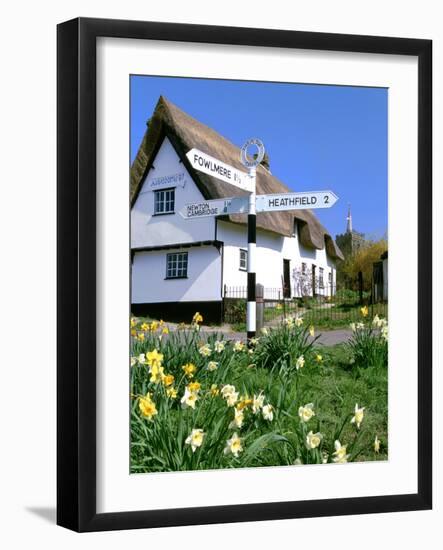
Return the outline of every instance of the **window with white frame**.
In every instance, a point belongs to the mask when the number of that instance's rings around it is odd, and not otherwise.
[[[324,268],[319,268],[319,288],[324,288]]]
[[[307,273],[307,264],[303,262],[301,265],[301,271],[302,275],[306,275]]]
[[[181,278],[187,278],[188,258],[188,252],[178,252],[176,253],[168,253],[166,259],[166,279]]]
[[[175,188],[166,189],[158,190],[154,191],[154,215],[174,213],[175,205]]]
[[[331,288],[332,288],[333,280],[333,274],[331,270],[328,274],[328,283]]]
[[[245,271],[247,270],[247,250],[243,249],[240,249],[240,253],[239,268],[240,270]]]

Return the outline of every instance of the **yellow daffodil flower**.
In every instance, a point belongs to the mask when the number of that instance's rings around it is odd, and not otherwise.
[[[237,409],[240,410],[244,409],[253,404],[253,399],[249,398],[246,396],[242,396],[240,399],[240,400],[236,406]]]
[[[357,403],[356,402],[354,413],[354,415],[350,422],[356,424],[357,428],[359,429],[364,417],[364,413],[365,407],[359,408]]]
[[[203,322],[203,316],[198,312],[196,312],[193,317],[192,319],[192,323],[195,324],[197,324]]]
[[[241,439],[237,434],[235,431],[233,435],[226,443],[226,446],[224,450],[224,454],[228,454],[231,453],[236,457],[238,457],[238,455],[243,449]]]
[[[323,359],[322,355],[320,354],[316,354],[315,358],[318,363],[321,363]]]
[[[197,381],[190,383],[188,386],[190,392],[198,392],[201,388],[201,384],[198,382]]]
[[[361,315],[364,317],[367,317],[369,313],[368,307],[366,306],[364,306],[360,308]]]
[[[313,325],[310,325],[309,328],[309,333],[311,337],[314,337],[315,335],[315,329]]]
[[[212,384],[210,390],[210,392],[213,397],[217,396],[220,392],[220,391],[217,386],[217,384]]]
[[[190,378],[192,378],[193,377],[195,372],[196,372],[196,366],[192,363],[188,363],[181,367],[187,377]]]
[[[317,448],[320,444],[323,436],[320,432],[315,433],[314,434],[312,430],[307,434],[306,441],[306,445],[308,449],[313,449]]]
[[[150,382],[157,384],[163,381],[165,376],[164,373],[164,368],[160,365],[156,365],[151,367],[150,368],[150,373],[151,375]]]
[[[159,325],[157,321],[152,321],[150,327],[150,331],[152,332],[156,332],[158,328]]]
[[[300,418],[302,422],[308,422],[314,415],[315,417],[315,413],[313,409],[313,403],[310,403],[300,407],[298,413]]]
[[[173,375],[172,374],[168,374],[164,376],[163,380],[163,384],[167,387],[171,386],[174,382],[175,379]]]
[[[171,386],[166,389],[166,395],[171,398],[174,399],[177,397],[177,390],[172,386]]]
[[[137,332],[136,329],[131,329],[131,335],[132,337],[136,337],[137,336]]]
[[[150,393],[147,393],[146,396],[139,398],[139,409],[142,415],[147,418],[150,419],[158,413],[155,403],[152,401]]]
[[[163,354],[159,353],[155,348],[154,350],[147,353],[146,356],[146,361],[148,365],[148,366],[152,367],[157,366],[157,367],[161,365],[163,360]]]
[[[303,318],[301,317],[296,317],[294,320],[295,325],[298,327],[300,327],[303,323]]]
[[[145,322],[140,326],[140,329],[145,332],[149,330],[149,324]]]
[[[168,327],[166,326],[162,328],[162,334],[165,335],[169,334],[169,332],[170,332]]]
[[[144,341],[145,339],[145,334],[143,332],[139,332],[137,336],[138,340],[140,341]]]
[[[137,319],[135,317],[131,317],[130,322],[130,324],[131,328],[135,328],[137,324]]]
[[[339,440],[336,440],[334,444],[335,450],[334,454],[332,455],[336,457],[332,460],[336,463],[346,463],[350,455],[346,454],[347,446],[342,446]]]

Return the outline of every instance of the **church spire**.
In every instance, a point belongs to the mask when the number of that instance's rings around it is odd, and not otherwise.
[[[352,221],[351,206],[352,205],[348,204],[348,212],[347,219],[346,217],[347,223],[346,232],[348,233],[352,233],[353,229],[352,228]]]

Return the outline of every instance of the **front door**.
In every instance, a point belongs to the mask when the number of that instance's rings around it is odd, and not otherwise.
[[[283,259],[283,297],[286,298],[290,298],[291,296],[290,274],[290,260],[288,259]]]

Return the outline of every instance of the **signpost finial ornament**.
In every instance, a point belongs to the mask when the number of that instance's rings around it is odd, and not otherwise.
[[[249,168],[257,167],[260,164],[264,157],[265,150],[263,142],[257,138],[251,138],[245,142],[241,149],[240,159],[243,165]],[[255,147],[257,151],[254,155],[248,155],[248,147]]]

